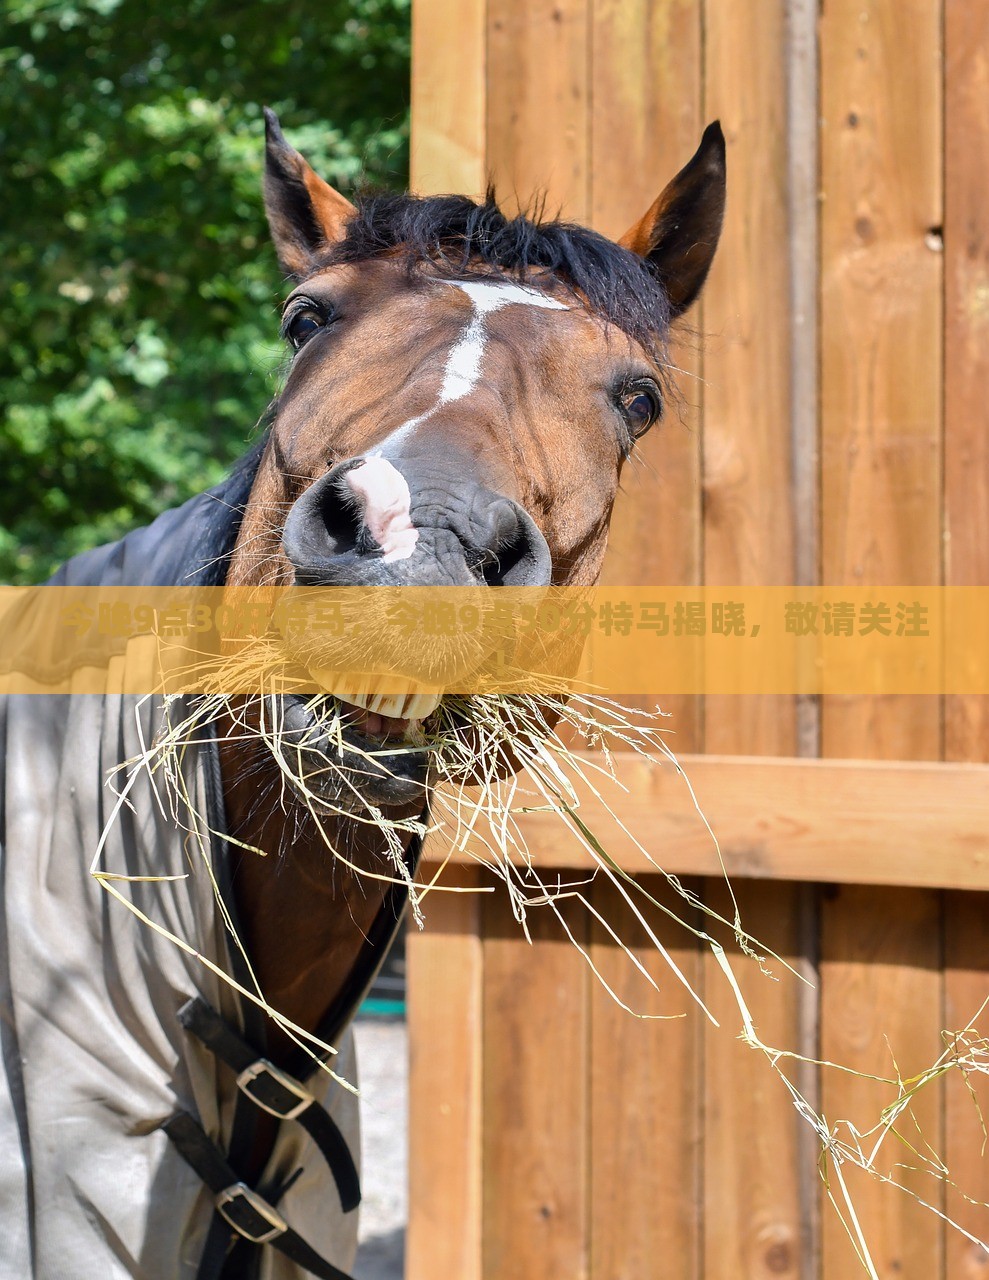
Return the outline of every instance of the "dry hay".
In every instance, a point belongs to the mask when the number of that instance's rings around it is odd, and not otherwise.
[[[215,691],[193,697],[165,697],[163,725],[153,741],[123,767],[113,819],[140,778],[148,779],[162,811],[189,835],[190,874],[207,874],[224,920],[252,975],[253,988],[244,987],[184,941],[139,911],[116,886],[124,878],[102,868],[103,840],[92,863],[92,875],[145,923],[193,956],[269,1015],[335,1079],[352,1089],[319,1058],[336,1051],[284,1017],[265,1000],[212,875],[209,825],[188,796],[183,765],[186,753],[212,738],[225,720],[231,737],[263,739],[281,774],[281,805],[305,807],[331,855],[362,875],[407,887],[413,919],[420,928],[427,918],[429,893],[478,891],[441,885],[438,871],[426,884],[411,879],[402,854],[409,837],[441,829],[451,847],[468,853],[501,880],[521,930],[528,937],[528,913],[536,908],[551,910],[602,986],[634,1017],[649,1017],[620,1000],[574,933],[561,904],[575,899],[601,925],[647,985],[659,990],[656,979],[591,902],[588,879],[580,883],[548,884],[530,855],[521,818],[536,809],[556,815],[563,831],[615,888],[675,978],[715,1026],[715,1019],[648,922],[647,909],[659,910],[708,947],[732,995],[739,1019],[737,1036],[765,1057],[820,1144],[820,1171],[828,1192],[867,1276],[880,1280],[843,1171],[850,1165],[911,1196],[989,1254],[989,1247],[936,1207],[936,1193],[925,1199],[897,1179],[896,1170],[920,1170],[938,1184],[954,1186],[948,1167],[924,1141],[912,1106],[918,1096],[949,1072],[959,1072],[969,1086],[983,1136],[987,1129],[970,1083],[975,1074],[989,1074],[989,1040],[974,1026],[985,1005],[966,1028],[945,1035],[944,1052],[929,1069],[911,1079],[870,1077],[892,1090],[892,1099],[867,1132],[844,1120],[829,1123],[797,1088],[783,1067],[796,1061],[838,1072],[850,1069],[768,1045],[760,1038],[722,943],[705,928],[690,924],[688,915],[729,929],[740,952],[772,979],[777,966],[806,981],[746,932],[732,893],[732,919],[722,918],[662,866],[623,824],[620,815],[623,788],[615,768],[614,748],[676,770],[716,848],[718,843],[675,756],[664,740],[663,715],[626,709],[612,700],[591,694],[493,694],[444,698],[438,709],[407,739],[405,750],[428,752],[433,796],[429,820],[394,819],[364,799],[347,774],[337,770],[348,797],[337,809],[316,791],[304,760],[305,742],[285,740],[278,712],[285,674],[270,667],[270,653],[254,652],[262,695],[236,700],[222,693],[223,675],[215,677]],[[591,830],[580,815],[580,792],[589,790],[596,796],[620,833],[684,903],[682,916],[651,895],[608,854],[612,833]],[[373,872],[349,862],[327,833],[326,819],[337,814],[377,829],[384,848],[381,869]],[[343,728],[338,702],[319,694],[312,699],[319,732],[341,744]],[[879,1157],[890,1138],[907,1154],[889,1173],[880,1167]],[[381,751],[396,754],[392,740]],[[329,755],[324,768],[337,769]]]

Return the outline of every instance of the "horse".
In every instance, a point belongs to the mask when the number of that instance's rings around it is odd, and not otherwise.
[[[161,730],[162,701],[122,694],[109,677],[105,695],[4,698],[3,905],[0,929],[0,1190],[5,1238],[0,1277],[293,1280],[305,1275],[345,1280],[354,1260],[359,1189],[349,1024],[407,905],[407,885],[387,874],[381,832],[354,810],[359,801],[390,817],[407,878],[414,874],[432,783],[428,755],[414,748],[416,730],[438,712],[444,694],[242,697],[184,753],[179,772],[192,809],[209,819],[200,831],[216,887],[186,873],[190,830],[146,789],[131,787],[124,806],[107,794],[106,774]],[[717,122],[707,128],[694,155],[619,242],[563,221],[502,212],[492,191],[481,199],[367,193],[352,203],[315,174],[266,110],[264,199],[272,240],[290,286],[280,321],[292,364],[258,441],[222,484],[114,543],[69,560],[52,585],[442,587],[590,586],[598,580],[623,466],[664,411],[668,327],[697,299],[718,244],[725,202],[725,143]],[[99,840],[129,873],[128,894],[145,917],[165,919],[184,949],[117,909],[87,873],[87,855]],[[275,704],[309,793],[326,810],[318,831],[284,779],[258,718]],[[339,1048],[331,1074],[318,1070],[289,1026]],[[342,727],[332,740],[322,727],[328,705]],[[261,990],[278,1019],[241,994]],[[218,980],[226,966],[240,985]]]

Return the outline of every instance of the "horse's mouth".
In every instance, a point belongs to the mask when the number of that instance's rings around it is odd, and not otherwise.
[[[421,806],[425,803],[430,752],[422,745],[423,727],[439,705],[439,698],[425,695],[350,695],[360,701],[351,701],[336,694],[314,695],[286,694],[281,699],[280,750],[289,767],[289,774],[308,801],[334,811],[359,812],[370,806]],[[419,714],[399,715],[396,711],[411,711]]]

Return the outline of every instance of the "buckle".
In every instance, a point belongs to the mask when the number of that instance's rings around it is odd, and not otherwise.
[[[288,1224],[267,1201],[243,1182],[239,1182],[226,1188],[215,1197],[216,1208],[228,1223],[242,1236],[253,1243],[262,1244],[272,1240],[288,1232]]]
[[[262,1058],[248,1065],[236,1078],[237,1085],[244,1092],[263,1110],[280,1119],[294,1119],[304,1111],[314,1102],[314,1098],[299,1082],[266,1059]],[[273,1082],[298,1102],[281,1108],[260,1096],[250,1085],[259,1080],[269,1083]]]

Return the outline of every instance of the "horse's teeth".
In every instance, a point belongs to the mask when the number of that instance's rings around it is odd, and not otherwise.
[[[358,694],[345,699],[374,713],[390,718],[413,720],[420,720],[429,715],[439,706],[441,695],[435,694],[411,693],[413,694],[378,694],[374,695]]]
[[[441,691],[400,693],[367,693],[368,678],[354,682],[343,678],[337,673],[313,667],[309,673],[315,681],[340,700],[386,717],[410,720],[422,720],[436,710],[442,697]]]

